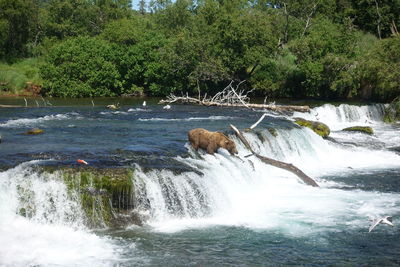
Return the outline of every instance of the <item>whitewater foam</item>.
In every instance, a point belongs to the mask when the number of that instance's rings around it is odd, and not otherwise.
[[[390,212],[394,214],[400,212],[400,208],[396,205],[400,204],[400,194],[385,194],[373,192],[351,191],[329,188],[314,188],[301,184],[294,175],[282,170],[263,164],[257,160],[253,160],[254,169],[249,164],[222,154],[217,154],[214,156],[204,155],[204,160],[188,159],[192,165],[200,167],[204,175],[200,176],[194,173],[178,175],[162,171],[157,173],[140,173],[141,179],[153,179],[151,186],[146,187],[146,195],[150,202],[150,207],[152,218],[149,223],[156,231],[167,232],[174,232],[192,228],[210,227],[217,225],[247,227],[253,229],[261,229],[281,232],[286,235],[301,236],[323,231],[336,231],[339,227],[368,228],[368,223],[365,219],[373,213],[380,214]],[[202,200],[209,210],[199,209],[194,204],[189,207],[181,208],[182,202],[195,201],[197,197]],[[195,194],[188,190],[182,190],[181,184],[189,184],[193,182],[197,184],[193,188],[201,189]],[[184,193],[171,196],[171,190],[176,190]],[[167,187],[162,181],[168,178],[170,183]],[[160,181],[156,181],[156,176]]]
[[[177,118],[151,118],[147,119],[143,118],[139,118],[138,121],[144,121],[142,122],[149,121],[198,121],[209,120],[213,121],[218,120],[231,120],[235,119],[235,117],[225,116],[210,116],[208,117],[197,117],[181,118],[183,119]]]
[[[325,104],[321,106],[311,109],[309,113],[294,112],[293,117],[299,117],[310,120],[323,122],[329,126],[333,130],[340,130],[344,128],[356,125],[361,126],[367,126],[378,122],[382,122],[384,111],[385,105],[381,104],[359,106],[344,104],[337,106],[330,104]]]
[[[136,108],[130,108],[129,107],[128,112],[148,112],[152,110],[150,109]]]
[[[337,106],[326,104],[325,105],[311,109],[310,113],[303,113],[295,112],[292,118],[299,117],[310,120],[323,122],[328,125],[331,130],[330,138],[331,137],[343,143],[356,143],[373,148],[384,148],[398,146],[400,139],[400,135],[398,134],[399,126],[383,123],[384,110],[387,105],[379,104],[359,106],[344,104]],[[362,133],[341,131],[343,129],[352,126],[368,126],[373,128],[374,133],[373,135],[369,135]]]
[[[101,115],[126,115],[130,114],[128,112],[120,111],[103,111],[105,112],[100,112]]]
[[[42,117],[36,118],[25,118],[15,119],[9,120],[4,123],[0,123],[0,127],[9,127],[7,128],[26,126],[36,126],[41,125],[46,122],[49,121],[65,120],[76,119],[82,119],[82,117],[77,113],[67,113],[65,114],[57,114],[47,115]]]
[[[293,236],[299,236],[328,231],[335,231],[339,228],[368,228],[368,217],[372,214],[395,214],[400,212],[400,195],[396,193],[367,192],[359,190],[342,190],[340,184],[323,180],[325,175],[343,174],[347,172],[349,176],[358,169],[400,168],[400,155],[387,151],[378,151],[356,147],[350,148],[333,143],[323,139],[307,128],[295,128],[291,129],[277,129],[277,137],[272,136],[267,130],[260,131],[266,141],[262,142],[255,133],[245,133],[246,137],[257,152],[263,155],[294,164],[316,180],[322,188],[315,188],[303,185],[294,174],[265,164],[255,157],[243,157],[249,153],[233,135],[241,158],[232,157],[223,149],[213,156],[200,151],[201,159],[189,147],[190,157],[176,159],[202,173],[189,172],[177,175],[167,170],[144,172],[138,167],[135,173],[139,179],[135,180],[136,194],[143,200],[138,203],[138,208],[151,210],[149,223],[156,231],[173,232],[191,228],[209,227],[214,225],[237,226],[276,231]]]
[[[28,162],[6,171],[0,173],[0,265],[11,266],[52,266],[56,265],[69,266],[85,266],[89,265],[102,266],[108,266],[111,261],[116,261],[118,257],[115,247],[111,241],[89,232],[83,224],[83,213],[78,202],[78,195],[68,193],[65,185],[56,174],[39,174],[29,166],[37,162]]]

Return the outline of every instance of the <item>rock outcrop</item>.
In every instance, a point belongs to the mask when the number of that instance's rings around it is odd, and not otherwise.
[[[364,133],[371,135],[374,133],[374,132],[372,128],[368,126],[352,126],[354,127],[349,127],[342,130],[345,131],[352,131]]]
[[[38,128],[34,128],[32,129],[27,131],[25,134],[30,135],[35,135],[44,133],[44,130]]]
[[[316,133],[324,138],[328,137],[330,133],[330,128],[325,124],[321,122],[312,121],[306,120],[302,118],[295,118],[295,123],[296,123],[301,126],[307,127],[311,129]]]

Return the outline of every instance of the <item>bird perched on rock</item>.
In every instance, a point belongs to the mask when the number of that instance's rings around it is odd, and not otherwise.
[[[369,231],[370,232],[378,225],[381,223],[384,223],[389,225],[393,227],[394,226],[392,222],[392,217],[390,216],[386,216],[382,218],[375,219],[372,221],[372,225],[370,226]]]

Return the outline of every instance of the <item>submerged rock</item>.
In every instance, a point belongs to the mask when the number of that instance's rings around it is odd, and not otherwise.
[[[265,138],[264,137],[260,131],[256,131],[255,133],[260,141],[263,143],[265,142]]]
[[[269,128],[271,127],[267,128],[269,132],[272,136],[277,137],[278,135],[278,133],[276,129],[274,128]]]
[[[386,107],[384,111],[384,116],[383,118],[384,122],[389,123],[394,123],[400,121],[400,96],[399,96],[396,98],[387,106]]]
[[[30,135],[35,135],[44,133],[44,130],[38,128],[34,128],[30,130],[25,133],[25,134]]]
[[[328,137],[330,133],[330,128],[325,124],[321,122],[312,121],[306,120],[302,118],[295,118],[295,123],[296,123],[301,126],[307,127],[311,129],[316,133],[324,138]]]
[[[349,127],[342,130],[345,131],[352,131],[364,133],[372,135],[374,133],[372,128],[368,126],[352,126],[354,127]]]

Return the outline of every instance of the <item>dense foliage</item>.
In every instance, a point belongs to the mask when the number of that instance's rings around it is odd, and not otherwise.
[[[360,98],[378,100],[391,100],[400,94],[400,37],[396,28],[400,23],[400,0],[242,0],[162,0],[140,1],[137,11],[132,9],[130,0],[0,0],[0,57],[10,64],[25,57],[42,58],[39,81],[43,84],[42,93],[62,97],[133,95],[145,94],[159,96],[171,93],[210,94],[224,87],[232,80],[246,80],[245,86],[256,89],[254,93],[261,96],[335,99]],[[4,86],[9,83],[0,76],[0,81]]]

